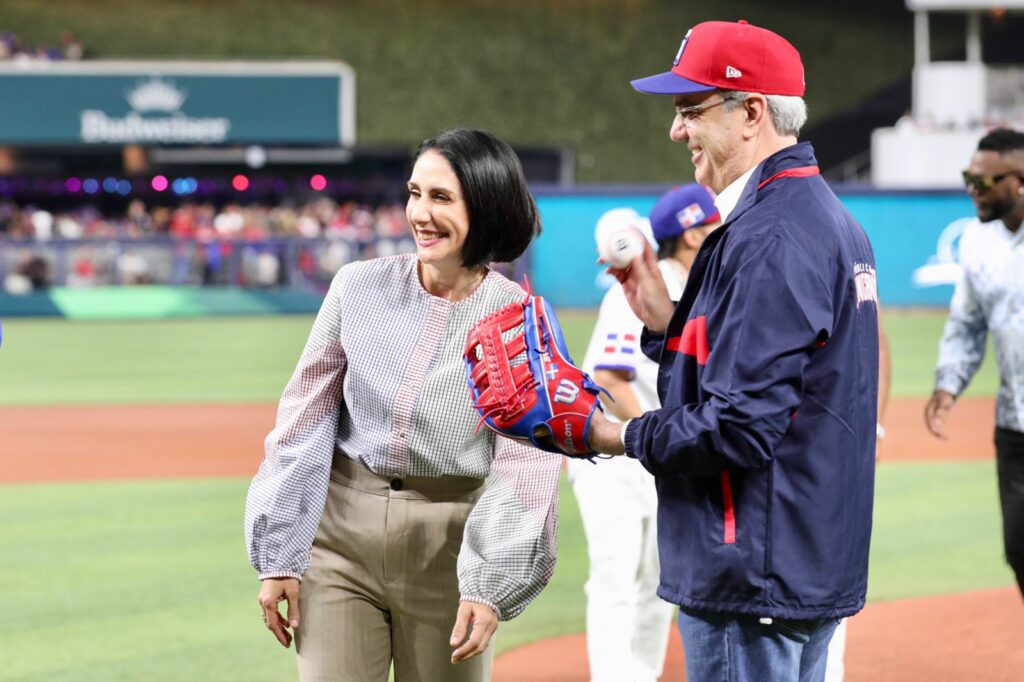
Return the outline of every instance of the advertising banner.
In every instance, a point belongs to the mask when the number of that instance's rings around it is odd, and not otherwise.
[[[0,64],[0,88],[5,104],[0,110],[0,144],[130,144],[155,145],[294,144],[351,146],[355,141],[354,70],[341,62],[86,62],[35,62]]]

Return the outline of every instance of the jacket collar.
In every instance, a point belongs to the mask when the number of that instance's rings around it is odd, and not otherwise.
[[[798,143],[782,149],[762,161],[751,175],[734,209],[728,217],[726,224],[731,224],[747,210],[755,204],[761,183],[782,171],[794,168],[818,165],[814,153],[813,148],[809,142],[798,142]]]

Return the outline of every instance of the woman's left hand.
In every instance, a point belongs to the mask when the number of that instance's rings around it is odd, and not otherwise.
[[[455,648],[451,658],[452,664],[457,664],[485,652],[498,625],[498,614],[492,609],[486,605],[470,601],[462,601],[459,607],[456,620],[450,640],[450,645]]]

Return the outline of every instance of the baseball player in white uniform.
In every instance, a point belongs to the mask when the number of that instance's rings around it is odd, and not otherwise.
[[[655,682],[661,674],[675,607],[656,596],[659,579],[656,524],[657,500],[653,477],[634,458],[618,457],[593,464],[584,460],[568,459],[569,474],[581,513],[588,546],[590,569],[585,589],[587,597],[587,646],[592,682]],[[639,343],[643,324],[631,311],[620,285],[616,283],[605,295],[582,368],[615,399],[603,401],[609,419],[623,421],[659,407],[656,384],[659,365],[642,355]],[[690,265],[706,235],[721,222],[710,191],[695,183],[672,189],[657,202],[650,215],[650,231],[658,245],[659,266],[672,299],[680,299]],[[625,228],[624,221],[646,233],[644,222],[635,212],[618,209],[606,216]],[[613,227],[598,223],[598,240]]]

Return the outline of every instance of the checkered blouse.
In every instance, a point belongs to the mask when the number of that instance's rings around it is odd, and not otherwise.
[[[293,375],[282,394],[274,430],[266,438],[264,459],[248,493],[245,522],[250,561],[261,577],[300,577],[308,567],[310,550],[324,508],[334,447],[379,474],[389,476],[458,476],[488,478],[486,490],[469,516],[457,565],[462,599],[488,604],[505,620],[518,615],[543,589],[553,572],[556,554],[558,487],[561,458],[495,435],[485,427],[477,431],[478,416],[471,404],[462,356],[470,327],[482,317],[524,296],[520,287],[492,270],[470,296],[454,303],[431,295],[421,287],[415,255],[409,254],[348,264],[335,276]]]

